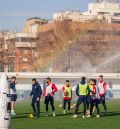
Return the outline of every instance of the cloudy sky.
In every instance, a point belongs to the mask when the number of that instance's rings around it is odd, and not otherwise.
[[[6,29],[17,30],[21,30],[24,24],[25,20],[31,17],[40,17],[50,19],[52,19],[52,16],[54,12],[58,12],[62,10],[65,10],[70,9],[75,10],[86,11],[87,10],[87,6],[89,2],[93,2],[96,0],[0,0],[0,29]]]

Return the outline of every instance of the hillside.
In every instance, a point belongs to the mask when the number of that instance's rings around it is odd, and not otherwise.
[[[38,53],[38,58],[36,63],[34,67],[34,70],[46,71],[50,70],[50,67],[53,67],[53,71],[56,72],[68,72],[66,71],[78,72],[120,72],[119,64],[120,64],[119,52],[120,50],[120,36],[119,38],[120,32],[120,24],[97,23],[85,23],[66,21],[62,21],[64,22],[57,22],[49,23],[40,27],[38,37],[39,37],[37,49]]]

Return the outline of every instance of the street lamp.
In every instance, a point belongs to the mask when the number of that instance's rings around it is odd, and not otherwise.
[[[19,71],[18,72],[22,71],[21,70],[21,62],[22,64],[21,60],[21,56],[19,54],[18,58],[19,60],[18,64],[19,62],[18,66],[19,64]]]
[[[69,52],[68,61],[68,72],[71,72],[71,47],[72,41],[69,41],[68,44],[68,54]]]
[[[51,50],[51,72],[53,72],[53,50]]]

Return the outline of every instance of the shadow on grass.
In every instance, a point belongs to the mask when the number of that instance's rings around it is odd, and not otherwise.
[[[118,112],[107,112],[107,114],[102,113],[101,116],[102,117],[106,117],[119,116],[120,114],[120,112],[116,111]]]
[[[12,116],[12,119],[16,119],[20,118],[18,119],[23,118],[28,118],[27,115],[23,115],[25,116],[21,115],[23,116],[17,115],[16,116]]]
[[[30,113],[32,112],[28,113],[20,113],[15,116],[12,116],[12,119],[16,119],[29,118],[28,115],[33,113]],[[101,116],[102,117],[109,117],[116,116],[120,116],[120,112],[109,112],[106,114],[105,115],[102,111]],[[56,114],[56,117],[67,116],[71,116],[75,113],[68,113],[64,114],[60,113],[62,114],[58,113],[60,114]],[[78,114],[83,114],[83,112],[79,112]],[[51,115],[49,115],[49,117],[54,117]],[[46,116],[42,116],[40,117],[44,117]],[[42,113],[44,113],[43,111]],[[35,116],[34,118],[36,118]]]
[[[12,116],[12,119],[23,118],[29,118],[28,114],[29,115],[30,114],[34,114],[30,112],[28,113],[17,113],[17,115],[16,116]],[[45,112],[40,112],[43,113]]]
[[[74,113],[68,113],[64,114],[57,114],[57,116],[70,116],[76,114]],[[83,114],[83,112],[79,112],[78,114]]]
[[[24,115],[33,114],[33,112],[30,112],[26,113],[17,113],[17,115]],[[39,112],[42,113],[46,113],[44,112]]]

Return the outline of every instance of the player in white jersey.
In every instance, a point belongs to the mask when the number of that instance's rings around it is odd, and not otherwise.
[[[105,111],[105,115],[107,112],[107,108],[105,99],[107,86],[106,87],[106,83],[103,79],[103,75],[100,75],[99,77],[99,81],[100,80],[98,84],[100,96],[100,102],[103,106]]]
[[[55,112],[54,101],[54,94],[57,90],[57,88],[55,84],[51,82],[51,78],[47,77],[49,78],[46,78],[46,88],[44,89],[43,96],[45,96],[45,100],[46,110],[46,116],[48,116],[48,110],[49,102],[52,108],[53,114],[53,116],[56,116]]]

